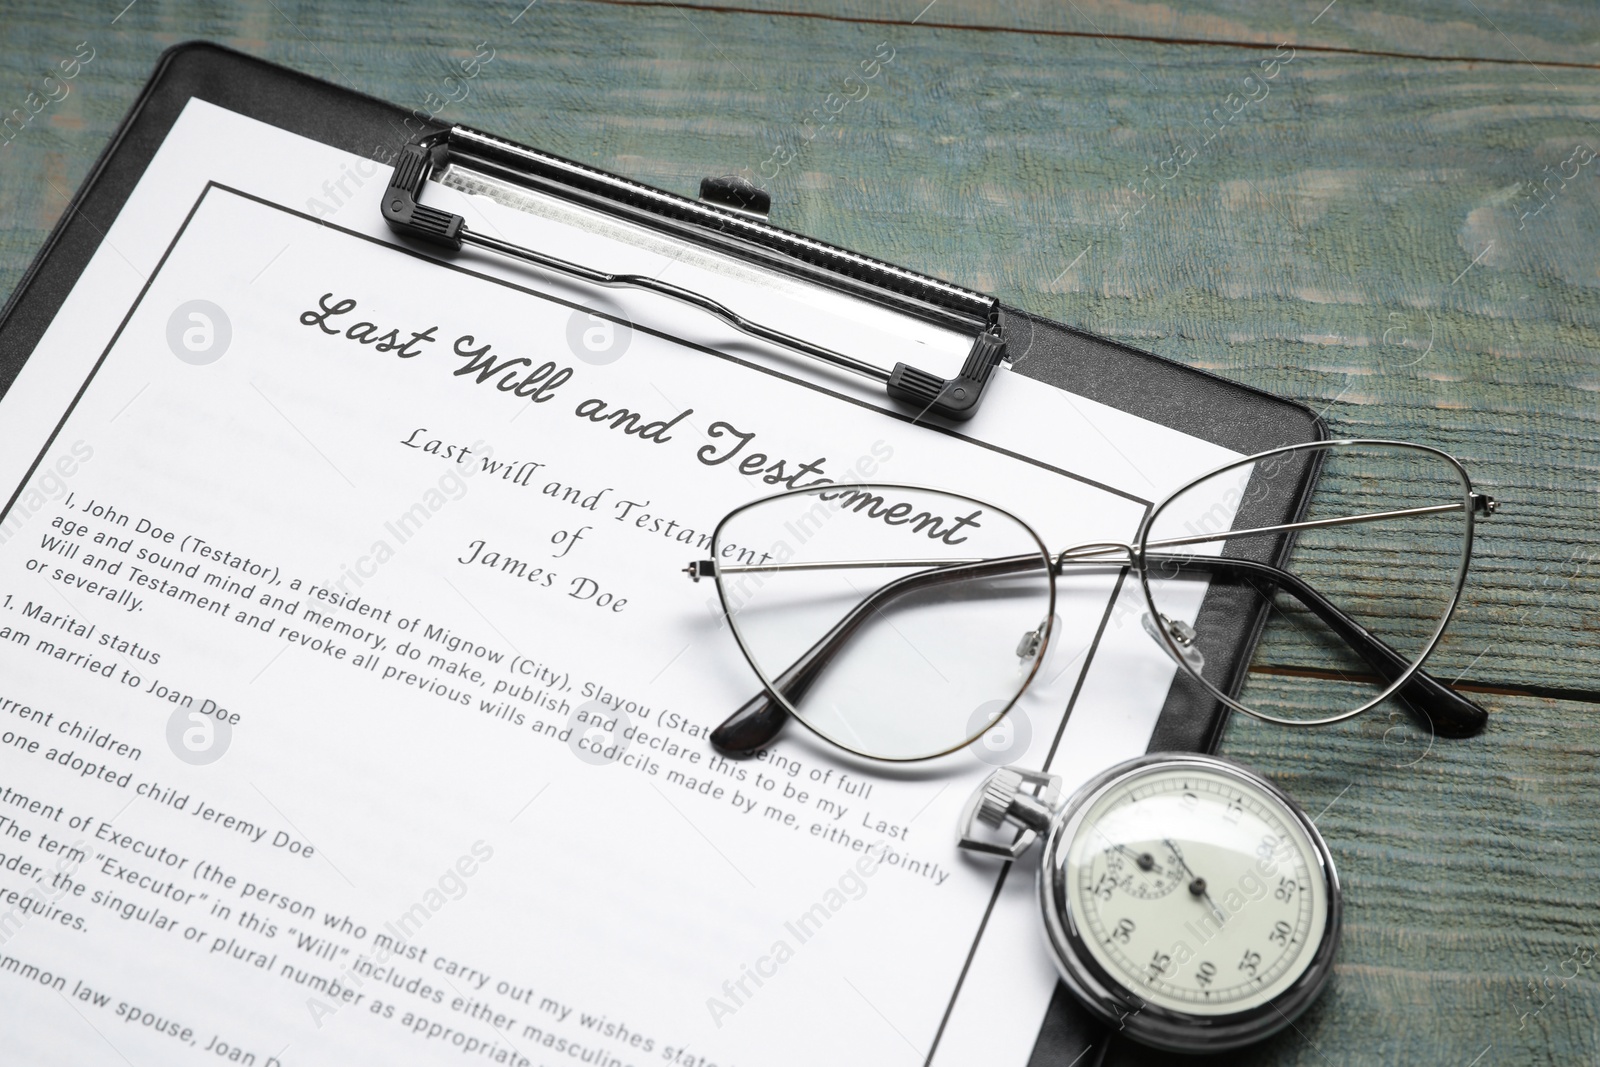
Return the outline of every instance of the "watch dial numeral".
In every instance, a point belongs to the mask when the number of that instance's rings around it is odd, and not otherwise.
[[[1240,820],[1244,812],[1243,798],[1235,795],[1229,802],[1223,814],[1224,821],[1235,826]]]
[[[1099,982],[1141,1008],[1127,1016],[1130,1032],[1150,1017],[1143,1002],[1202,1027],[1220,1017],[1273,1016],[1269,1007],[1290,991],[1327,978],[1328,954],[1315,951],[1327,933],[1337,894],[1327,878],[1317,833],[1296,809],[1245,776],[1190,767],[1184,759],[1181,771],[1165,767],[1138,774],[1078,801],[1070,841],[1061,837],[1046,869],[1051,901],[1061,904],[1071,952],[1060,961],[1065,973]],[[1246,886],[1254,905],[1242,906]]]

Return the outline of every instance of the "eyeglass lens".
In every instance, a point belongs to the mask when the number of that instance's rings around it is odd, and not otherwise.
[[[1426,656],[1454,604],[1470,539],[1470,487],[1459,467],[1442,454],[1421,447],[1379,442],[1330,443],[1265,458],[1214,474],[1175,495],[1150,517],[1145,537],[1145,583],[1151,610],[1146,628],[1165,627],[1184,667],[1220,697],[1224,680],[1217,668],[1234,633],[1226,617],[1266,607],[1267,621],[1239,704],[1255,715],[1301,725],[1335,720],[1382,697],[1402,671]],[[1328,524],[1289,532],[1269,530],[1283,520],[1268,513],[1283,483],[1294,484],[1316,460],[1323,466],[1304,522]],[[1268,566],[1290,536],[1294,545],[1282,572]]]
[[[897,760],[923,758],[959,748],[984,732],[1014,701],[1035,672],[1051,618],[1053,592],[1047,551],[1027,525],[993,507],[958,495],[901,486],[828,486],[760,501],[728,516],[717,534],[718,581],[730,622],[750,663],[788,711],[831,742],[864,755]]]

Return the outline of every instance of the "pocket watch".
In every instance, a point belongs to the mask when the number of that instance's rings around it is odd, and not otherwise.
[[[1145,755],[1106,770],[1061,802],[1058,776],[1010,768],[997,769],[967,802],[958,843],[969,851],[1017,860],[1042,835],[1038,890],[1049,947],[1065,985],[1095,1016],[1141,1043],[1176,1052],[1215,1052],[1254,1043],[1291,1024],[1315,999],[1329,978],[1341,928],[1341,895],[1332,856],[1313,823],[1287,795],[1261,777],[1225,760],[1184,752]]]

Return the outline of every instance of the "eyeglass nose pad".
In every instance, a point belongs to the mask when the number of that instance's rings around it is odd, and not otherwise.
[[[1141,618],[1142,628],[1161,649],[1181,667],[1186,667],[1198,674],[1204,670],[1205,657],[1194,643],[1197,635],[1193,627],[1181,620],[1173,620],[1164,615],[1160,617],[1172,642],[1165,640],[1152,617],[1147,611]]]
[[[1039,626],[1024,633],[1021,637],[1015,649],[1015,653],[1024,667],[1036,657],[1043,657],[1041,667],[1050,660],[1052,653],[1059,647],[1060,642],[1054,639],[1061,633],[1062,622],[1059,614],[1054,614],[1042,621]]]

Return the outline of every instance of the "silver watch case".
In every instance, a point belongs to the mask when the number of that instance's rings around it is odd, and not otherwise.
[[[1341,933],[1342,901],[1337,874],[1325,841],[1301,808],[1269,781],[1231,762],[1208,756],[1186,753],[1154,753],[1119,764],[1090,780],[1050,814],[1048,829],[1037,825],[1036,806],[1023,802],[1006,813],[1006,822],[1045,832],[1038,879],[1039,899],[1054,961],[1063,980],[1079,1001],[1109,1026],[1140,1043],[1169,1051],[1192,1053],[1220,1052],[1253,1044],[1290,1025],[1316,999],[1330,976]],[[1313,959],[1294,984],[1270,1002],[1227,1016],[1200,1016],[1176,1012],[1147,1002],[1102,968],[1090,952],[1068,901],[1066,871],[1067,852],[1089,808],[1104,792],[1153,764],[1211,771],[1241,778],[1277,798],[1298,822],[1312,844],[1328,896],[1326,925]],[[973,851],[1005,854],[1012,851],[986,847],[972,837],[970,816],[963,826],[962,846]],[[1045,777],[1030,772],[1009,771],[1012,782],[1021,777],[1032,786]],[[1016,843],[1031,842],[1033,836],[1025,830]],[[1000,806],[991,795],[988,816]],[[976,816],[977,803],[968,808]]]

